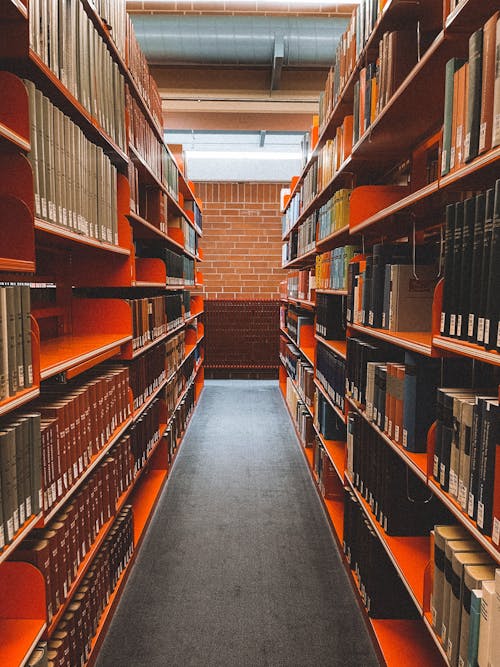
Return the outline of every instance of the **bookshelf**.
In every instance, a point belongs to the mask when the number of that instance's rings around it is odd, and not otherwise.
[[[0,201],[4,218],[0,240],[0,269],[5,293],[18,284],[31,287],[31,309],[13,312],[13,317],[26,317],[12,341],[13,358],[29,363],[31,382],[19,371],[19,381],[0,396],[0,415],[7,426],[20,415],[47,409],[49,399],[66,415],[42,419],[40,446],[42,472],[41,489],[30,471],[30,494],[41,493],[41,509],[23,513],[19,526],[0,548],[0,663],[9,667],[25,666],[41,638],[50,643],[55,633],[66,632],[72,609],[93,581],[116,530],[123,530],[125,516],[133,521],[130,550],[113,588],[107,592],[96,620],[96,634],[85,638],[84,662],[92,665],[204,386],[204,310],[202,289],[202,205],[166,142],[162,127],[161,102],[122,2],[100,7],[86,0],[67,5],[70,16],[77,17],[86,39],[96,45],[94,69],[103,72],[89,84],[83,71],[72,69],[74,53],[44,50],[44,30],[64,19],[50,13],[39,17],[40,4],[8,0],[0,10],[0,23],[5,38],[0,46]],[[53,589],[48,590],[43,567],[19,558],[76,512],[88,492],[106,520],[99,521],[99,529],[81,536],[88,543],[71,563],[72,546],[57,567],[67,566],[66,587],[57,607],[52,610]],[[78,172],[70,154],[64,152],[64,142],[82,151]],[[119,486],[104,487],[111,466]],[[41,150],[51,168],[41,170]],[[76,178],[84,179],[76,197]],[[177,273],[172,273],[171,258],[177,262]],[[149,243],[161,254],[151,256]],[[1,371],[13,373],[10,364]]]
[[[496,344],[442,328],[441,319],[449,306],[445,257],[446,216],[470,206],[497,183],[499,145],[454,165],[448,173],[442,173],[446,68],[450,58],[468,59],[471,34],[482,28],[498,9],[498,3],[467,0],[448,2],[409,3],[387,0],[360,32],[359,17],[350,24],[337,53],[337,73],[332,66],[320,102],[319,136],[300,176],[293,177],[289,196],[285,198],[282,237],[284,247],[282,268],[288,272],[281,288],[280,388],[309,468],[364,611],[367,591],[349,562],[350,547],[346,540],[345,514],[352,499],[401,580],[418,618],[372,618],[367,611],[365,618],[382,660],[389,666],[406,664],[402,655],[412,655],[408,664],[451,665],[448,648],[432,625],[433,549],[432,525],[438,522],[462,525],[493,564],[500,565],[498,535],[478,523],[479,518],[469,514],[455,488],[434,473],[439,461],[446,471],[459,463],[439,458],[436,413],[410,447],[401,435],[398,415],[400,395],[390,393],[386,423],[379,423],[373,396],[356,395],[358,385],[366,387],[367,360],[372,359],[372,366],[390,364],[391,379],[407,364],[442,372],[436,386],[461,387],[464,392],[484,380],[497,398],[499,355]],[[399,252],[421,253],[421,248],[434,248],[433,262],[440,263],[426,299],[425,325],[412,331],[378,324],[386,306],[373,301],[375,256],[381,246],[392,245]],[[366,472],[388,465],[389,460],[397,461],[402,475],[411,476],[432,505],[437,520],[427,529],[408,535],[387,534],[383,524],[382,496],[376,496],[377,480]],[[418,23],[420,34],[418,53],[406,70],[395,63],[397,86],[384,90],[379,78],[368,94],[373,95],[369,111],[359,104],[360,79],[370,82],[370,65],[384,57],[383,35],[399,31],[415,32]],[[304,349],[288,326],[290,307],[307,328],[313,315],[313,350]],[[312,373],[315,396],[311,410],[295,375],[305,367]],[[375,439],[383,459],[361,457],[360,433]],[[317,216],[312,248],[300,253],[300,237],[313,216]],[[359,350],[377,349],[382,357],[357,357],[357,341],[361,341]],[[323,213],[331,201],[330,229],[325,233]],[[500,479],[489,477],[490,491],[497,498]],[[360,468],[366,478],[352,478],[352,465],[366,466]],[[345,128],[355,127],[359,118],[358,136],[346,137]],[[334,198],[347,188],[349,192],[347,205]],[[461,318],[476,310],[471,296]],[[320,379],[328,369],[333,364],[327,384]],[[336,432],[333,439],[323,433],[330,427]],[[464,301],[463,290],[457,295],[459,309]],[[348,424],[342,439],[338,437],[342,424]],[[349,224],[337,226],[345,215]],[[420,264],[411,258],[400,263]],[[458,273],[459,283],[469,283]],[[425,421],[423,400],[421,420]]]

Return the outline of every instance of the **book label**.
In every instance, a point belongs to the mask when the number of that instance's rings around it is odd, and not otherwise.
[[[458,501],[462,508],[465,510],[467,509],[467,488],[462,481],[459,481]]]
[[[403,436],[402,441],[403,447],[407,448],[408,444],[408,433],[406,429],[403,429]]]
[[[474,506],[474,494],[470,493],[469,494],[468,511],[468,515],[472,517],[473,516]]]
[[[498,545],[500,541],[500,521],[499,519],[495,517],[493,521],[492,539],[494,543],[494,544]]]
[[[14,525],[13,518],[11,517],[6,521],[7,527],[7,539],[9,542],[13,539],[14,531]]]
[[[459,337],[461,336],[462,326],[462,316],[460,313],[457,318],[457,325],[456,327],[457,331],[456,335]]]
[[[479,146],[479,150],[480,152],[485,149],[486,141],[486,122],[485,122],[480,125]]]
[[[25,501],[26,509],[26,516],[29,517],[32,515],[32,509],[31,496],[28,496]]]
[[[441,485],[444,485],[445,483],[446,469],[444,463],[441,463],[440,466],[440,475],[439,480]]]
[[[456,473],[452,470],[450,470],[449,481],[449,493],[454,496],[458,496],[458,482]]]
[[[497,347],[500,347],[500,323],[499,321],[497,332]]]
[[[28,367],[27,371],[28,373],[28,384],[31,385],[33,384],[33,368],[31,364]]]
[[[484,504],[480,501],[478,501],[477,518],[477,523],[480,528],[484,528]]]
[[[484,318],[479,318],[478,321],[478,325],[477,338],[478,342],[483,342],[484,332]]]
[[[455,314],[451,314],[450,317],[450,336],[455,336],[456,334],[456,316]]]
[[[18,531],[20,526],[19,521],[19,508],[18,508],[14,510],[13,515],[13,524],[14,532],[16,532]]]
[[[399,425],[395,425],[394,428],[394,436],[396,441],[399,442],[400,437],[399,432]]]
[[[448,659],[452,660],[451,659],[453,644],[451,640],[449,639],[448,638],[447,647],[447,653]]]
[[[25,382],[24,381],[24,369],[23,365],[19,365],[18,368],[18,374],[19,382],[20,386],[24,386]]]
[[[432,626],[434,627],[436,626],[437,612],[435,606],[431,606],[431,612]]]
[[[63,483],[62,478],[59,478],[57,481],[57,493],[56,497],[61,496],[63,491]]]
[[[450,151],[450,169],[454,169],[453,168],[455,164],[455,147],[452,147]]]
[[[474,314],[469,314],[468,329],[468,335],[470,338],[473,334],[474,326]]]
[[[489,319],[485,319],[484,328],[484,341],[483,341],[485,345],[489,344],[490,326],[490,321]]]
[[[0,527],[0,549],[4,549],[3,548],[5,545],[5,538],[4,527],[2,524]]]
[[[24,524],[26,520],[26,512],[24,503],[22,503],[19,508],[19,514],[20,526],[24,525]]]
[[[442,153],[442,162],[441,169],[442,173],[446,171],[447,155],[447,150],[443,150]]]
[[[76,462],[74,463],[73,464],[73,477],[76,479],[78,475],[78,463]]]

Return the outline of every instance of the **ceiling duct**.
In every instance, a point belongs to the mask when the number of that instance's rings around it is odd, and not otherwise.
[[[235,15],[231,16],[195,15],[152,15],[132,14],[132,19],[137,37],[150,65],[198,65],[271,66],[276,57],[276,44],[282,40],[282,67],[327,67],[333,63],[338,42],[347,25],[347,18],[321,18],[278,16],[255,16]]]

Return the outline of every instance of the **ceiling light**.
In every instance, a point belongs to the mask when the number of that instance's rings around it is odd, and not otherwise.
[[[286,152],[270,151],[266,152],[256,151],[207,151],[185,150],[185,154],[187,158],[206,159],[222,158],[225,159],[243,159],[266,160],[302,160],[302,153],[296,152]]]
[[[359,5],[362,0],[223,0],[224,8],[227,9],[232,4],[241,4],[246,3],[260,6],[281,4],[291,6],[312,6],[324,9],[330,8],[334,10],[338,7],[348,5]],[[214,4],[214,0],[177,0],[178,5],[185,3],[192,5]],[[156,0],[142,0],[143,4],[150,2],[157,4],[161,4]]]

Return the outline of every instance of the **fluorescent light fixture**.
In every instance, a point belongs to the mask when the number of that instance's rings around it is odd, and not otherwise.
[[[319,6],[323,8],[331,7],[333,10],[337,7],[348,5],[359,5],[362,0],[220,0],[226,10],[230,4],[242,4],[246,3],[260,6],[281,4],[291,6]],[[214,0],[177,0],[178,5],[185,3],[192,5],[214,4]],[[143,3],[153,2],[159,4],[158,0],[143,0]]]
[[[298,152],[277,152],[270,151],[266,152],[254,151],[197,151],[188,149],[184,151],[187,159],[193,158],[198,159],[212,159],[216,158],[221,159],[240,159],[263,160],[302,160],[302,154]]]

